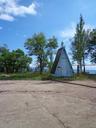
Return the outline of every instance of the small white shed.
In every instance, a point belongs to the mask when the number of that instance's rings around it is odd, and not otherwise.
[[[51,72],[54,76],[61,77],[70,77],[74,75],[74,72],[71,64],[66,51],[65,48],[66,47],[64,47],[60,48],[57,52],[57,54],[54,62],[52,68]]]

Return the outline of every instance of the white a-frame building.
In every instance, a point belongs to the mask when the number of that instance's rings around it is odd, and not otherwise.
[[[51,72],[54,76],[61,77],[70,77],[74,75],[74,72],[71,64],[65,49],[65,47],[61,47],[57,52],[57,53],[54,63],[52,67]]]

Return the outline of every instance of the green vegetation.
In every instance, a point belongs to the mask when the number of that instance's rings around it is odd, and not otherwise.
[[[85,70],[85,64],[86,66],[85,62],[86,58],[90,59],[90,62],[95,63],[96,63],[96,29],[90,30],[85,30],[84,26],[85,24],[84,20],[83,19],[82,15],[80,15],[80,19],[79,23],[78,23],[76,28],[76,32],[72,41],[72,55],[73,61],[77,62],[77,71],[78,75],[79,73],[83,73],[87,72]]]
[[[77,25],[76,29],[76,33],[72,42],[72,54],[73,60],[77,62],[78,68],[77,66],[77,71],[78,73],[81,72],[79,73],[85,72],[85,61],[86,53],[88,42],[88,35],[87,37],[88,32],[86,32],[84,28],[84,24],[85,24],[82,16],[80,16],[80,21]],[[83,72],[82,70],[83,67]]]
[[[66,78],[68,77],[63,78],[65,77],[58,77],[60,78],[51,75],[50,73],[44,73],[40,74],[39,72],[31,73],[32,72],[28,72],[24,73],[15,73],[11,74],[13,73],[9,74],[0,74],[0,80],[60,80],[67,81],[82,80],[96,80],[96,75],[94,74],[81,74],[77,75],[76,73],[73,77]]]
[[[77,80],[96,80],[96,75],[94,74],[79,74],[81,75],[76,75],[75,78]]]
[[[32,72],[27,72],[25,73],[15,73],[11,74],[13,73],[9,74],[0,74],[0,80],[46,80],[49,76],[48,72],[47,74],[45,73],[40,74],[39,72],[31,73]]]
[[[1,47],[0,48],[0,72],[7,73],[13,73],[27,71],[29,67],[30,62],[31,64],[32,59],[26,55],[25,54],[21,49],[13,50],[14,51],[9,51],[9,49],[3,46]]]
[[[89,38],[88,51],[89,55],[90,53],[90,58],[92,59],[90,59],[92,63],[96,63],[96,29],[92,29],[94,30],[90,32]]]
[[[38,33],[40,34],[34,34],[32,38],[27,39],[27,41],[25,43],[25,47],[28,51],[29,56],[34,56],[32,55],[36,56],[38,65],[39,65],[40,71],[40,73],[42,73],[46,64],[46,60],[47,62],[46,57],[47,59],[45,51],[46,45],[46,39],[44,34],[42,33]]]
[[[85,74],[81,73],[83,74],[78,74],[80,75],[76,74],[72,77],[57,77],[50,75],[47,76],[49,77],[45,77],[49,80],[59,80],[68,81],[81,80],[95,80],[96,82],[96,74]]]
[[[2,46],[0,46],[0,80],[5,80],[12,79],[10,80],[19,79],[31,79],[45,80],[49,79],[52,80],[56,79],[71,80],[93,79],[95,79],[96,81],[96,75],[92,75],[86,74],[85,67],[86,64],[85,63],[86,58],[88,58],[89,59],[91,63],[95,63],[96,65],[96,29],[90,30],[85,30],[85,26],[84,28],[85,23],[82,16],[80,16],[80,20],[76,27],[76,31],[72,41],[71,44],[72,48],[71,46],[72,53],[71,55],[72,57],[74,62],[76,62],[77,66],[77,75],[71,78],[57,78],[53,76],[49,73],[51,69],[53,64],[53,60],[56,50],[58,47],[58,42],[56,37],[54,36],[48,39],[46,39],[46,35],[45,37],[44,33],[36,33],[31,37],[26,40],[24,44],[25,49],[27,49],[28,55],[24,53],[24,51],[20,49],[18,49],[10,51],[10,49],[8,49],[6,45]],[[32,70],[31,68],[30,70],[30,64],[32,64],[32,59],[34,62],[34,55],[36,60],[36,65],[32,67],[36,67],[36,71],[35,69],[34,72],[28,72]],[[47,71],[47,73],[43,73],[46,71]]]
[[[48,66],[50,72],[53,64],[53,56],[55,52],[55,50],[58,46],[58,44],[57,39],[53,36],[52,38],[48,39],[48,42],[46,46],[47,50],[47,54],[48,58],[49,62],[48,60]]]
[[[54,36],[51,38],[47,40],[44,34],[42,33],[37,33],[39,34],[34,34],[32,37],[32,38],[27,39],[26,43],[25,41],[25,47],[28,51],[29,56],[35,56],[37,60],[38,68],[41,74],[43,73],[45,67],[47,67],[51,64],[52,66],[53,59],[54,49],[56,49],[58,45],[57,44],[57,40]],[[49,56],[50,59],[48,59]],[[50,63],[49,61],[50,60]]]

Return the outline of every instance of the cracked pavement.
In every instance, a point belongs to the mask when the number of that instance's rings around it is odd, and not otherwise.
[[[0,128],[96,128],[96,89],[94,88],[90,88],[83,86],[76,85],[51,81],[28,81],[20,80],[22,81],[17,80],[19,81],[0,81]],[[94,81],[88,82],[90,81],[84,81],[84,83],[90,83],[94,85],[96,84]]]

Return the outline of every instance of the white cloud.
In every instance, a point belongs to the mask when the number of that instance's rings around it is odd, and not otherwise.
[[[0,30],[4,29],[2,28],[4,27],[0,26]]]
[[[94,29],[95,28],[94,25],[86,24],[85,25],[85,30],[90,29]]]
[[[0,19],[9,21],[13,21],[14,19],[14,17],[7,14],[0,14]]]
[[[70,27],[69,25],[69,27],[64,29],[65,30],[60,31],[60,36],[64,38],[72,38],[74,36],[75,32],[76,25],[73,23],[72,22]]]
[[[14,20],[16,16],[24,16],[28,14],[32,15],[36,15],[37,13],[37,4],[35,3],[33,3],[28,6],[19,5],[18,0],[0,0],[0,19],[9,21],[13,21]]]
[[[63,30],[59,32],[59,34],[62,38],[67,39],[72,38],[74,36],[76,29],[76,24],[75,23],[71,23],[71,25],[67,28],[66,28]],[[93,25],[87,24],[85,26],[86,31],[88,29],[93,29],[95,27]]]
[[[23,37],[26,38],[27,38],[27,34],[24,34]]]

